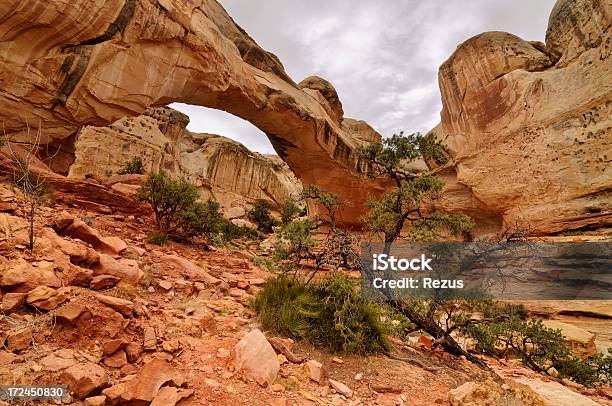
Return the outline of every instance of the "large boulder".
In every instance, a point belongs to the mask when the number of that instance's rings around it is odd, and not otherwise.
[[[88,225],[83,221],[79,219],[67,212],[61,212],[54,221],[53,227],[58,234],[64,235],[84,241],[92,245],[97,250],[105,254],[117,255],[127,248],[127,244],[122,240],[117,237],[103,237],[99,232]]]
[[[238,370],[243,372],[262,386],[266,387],[273,384],[280,369],[280,365],[275,352],[273,348],[260,330],[254,329],[245,336],[241,341],[237,343],[232,352],[234,366]]]
[[[123,316],[127,317],[131,317],[134,309],[134,304],[131,300],[123,299],[112,296],[98,294],[94,297],[101,303],[122,314]]]
[[[26,299],[27,303],[36,308],[47,311],[52,310],[68,300],[68,296],[69,288],[54,289],[47,286],[38,286],[38,287],[29,292]]]
[[[543,325],[548,328],[555,330],[559,330],[566,340],[572,347],[576,351],[582,356],[586,357],[594,355],[597,351],[595,343],[595,335],[589,331],[571,324],[556,320],[544,320]]]
[[[164,386],[179,388],[184,385],[185,381],[183,376],[172,366],[166,361],[156,358],[154,358],[141,369],[133,379],[126,384],[120,396],[119,404],[132,404],[136,405],[143,404],[148,404],[154,400],[161,391],[159,390]]]
[[[91,362],[84,362],[75,365],[67,369],[61,374],[60,379],[63,383],[67,384],[70,390],[74,392],[75,396],[79,399],[83,399],[98,392],[109,385],[109,378],[105,370],[100,366]]]
[[[55,233],[52,228],[44,228],[42,232],[41,245],[45,247],[45,251],[50,258],[53,258],[54,262],[68,270],[70,264],[81,265],[85,267],[89,267],[99,262],[99,254],[93,249],[82,244],[63,238]]]
[[[144,276],[144,272],[140,270],[137,260],[123,258],[119,259],[116,259],[109,255],[105,254],[101,254],[99,257],[99,261],[94,267],[94,276],[109,275],[116,277],[127,283],[134,285],[137,285]]]
[[[216,278],[211,275],[201,267],[186,259],[175,255],[166,255],[160,258],[161,262],[174,268],[180,275],[189,280],[196,282],[203,282],[210,285],[218,285],[222,282],[220,279]]]
[[[53,267],[35,267],[30,263],[21,260],[17,262],[10,262],[0,265],[0,287],[12,292],[25,293],[39,286],[44,286],[56,288],[61,287],[61,281],[55,273]]]
[[[449,403],[453,406],[477,406],[500,405],[520,405],[543,406],[548,405],[545,400],[528,387],[510,382],[510,384],[501,384],[490,378],[483,382],[477,382],[471,381],[451,390],[449,394]]]
[[[337,122],[339,123],[343,120],[344,114],[343,107],[336,90],[330,82],[317,76],[311,76],[301,81],[298,85],[301,89],[306,91],[316,98],[321,97],[320,101],[326,108],[331,117]]]
[[[17,311],[25,302],[27,294],[25,293],[5,293],[2,297],[0,308],[3,314],[8,315],[12,313]]]
[[[519,378],[515,381],[528,388],[543,400],[543,405],[548,406],[595,406],[600,404],[579,393],[573,391],[567,387],[557,382],[551,381],[545,382],[539,379],[525,378]]]

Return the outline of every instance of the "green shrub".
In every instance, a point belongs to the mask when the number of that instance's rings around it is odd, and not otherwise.
[[[281,245],[277,251],[284,254],[287,258],[291,258],[297,265],[309,254],[309,250],[317,244],[313,239],[314,221],[307,219],[303,220],[297,220],[282,226],[279,231],[279,235],[286,243]]]
[[[486,301],[482,302],[476,302],[482,305],[481,306],[482,312],[484,317],[488,319],[497,319],[504,318],[508,319],[514,317],[524,321],[527,317],[527,311],[523,304],[503,303]]]
[[[119,175],[134,174],[145,174],[144,165],[142,158],[136,155],[131,161],[127,162],[123,168],[118,172]]]
[[[555,368],[561,377],[569,378],[583,385],[590,386],[600,383],[607,383],[612,382],[612,351],[606,356],[598,354],[586,360],[580,359],[571,349],[566,342],[560,330],[554,330],[545,327],[541,320],[522,320],[518,317],[513,316],[506,320],[473,324],[467,327],[467,331],[477,342],[476,349],[491,355],[503,355],[508,353],[518,356],[524,364],[538,372],[548,373],[551,367]]]
[[[281,223],[284,225],[288,224],[292,221],[295,216],[301,213],[301,210],[297,203],[295,199],[288,197],[283,203],[281,209]]]
[[[184,179],[175,180],[168,177],[164,171],[150,174],[145,184],[141,189],[138,196],[140,200],[146,201],[152,206],[159,233],[166,234],[172,238],[183,239],[198,236],[210,237],[219,232],[220,228],[225,224],[225,220],[219,210],[219,204],[211,199],[203,203],[197,201],[199,195],[196,186]]]
[[[555,366],[562,378],[569,378],[586,386],[593,386],[604,383],[608,385],[612,384],[612,349],[608,349],[608,353],[606,355],[599,353],[585,360],[575,357],[558,361],[556,362]]]
[[[379,352],[387,349],[386,331],[380,322],[380,309],[376,304],[364,301],[355,288],[354,283],[349,277],[337,275],[307,284],[303,280],[283,275],[269,279],[254,300],[254,305],[264,328],[297,339],[305,340],[319,346],[325,347],[334,351],[363,354]]]
[[[242,226],[238,226],[234,224],[229,221],[225,220],[221,225],[219,231],[221,232],[223,240],[227,242],[234,241],[232,240],[243,238],[253,239],[257,239],[258,235],[257,231],[251,228]]]
[[[252,220],[257,226],[258,230],[268,233],[268,232],[272,232],[272,228],[277,225],[277,221],[272,217],[270,211],[271,207],[271,203],[266,200],[262,199],[255,200],[255,202],[251,210],[247,214],[250,220]]]
[[[154,232],[148,236],[147,241],[150,243],[162,246],[166,244],[168,240],[168,234],[161,232]]]
[[[257,266],[264,268],[269,272],[271,273],[275,272],[275,264],[273,260],[269,258],[259,256],[253,259],[253,263]]]
[[[177,220],[176,233],[184,237],[203,236],[209,237],[214,234],[219,232],[220,228],[227,222],[219,211],[219,203],[209,200],[204,203],[200,202],[194,202],[185,209],[177,213]]]

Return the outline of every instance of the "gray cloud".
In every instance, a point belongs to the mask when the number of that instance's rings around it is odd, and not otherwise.
[[[220,0],[231,16],[264,48],[278,55],[290,76],[297,82],[310,75],[317,75],[331,81],[337,89],[344,106],[346,116],[366,120],[386,137],[401,130],[426,132],[438,123],[441,106],[440,95],[437,82],[437,70],[441,63],[448,58],[460,43],[473,36],[486,31],[507,31],[529,40],[544,40],[549,13],[556,0],[470,0],[454,1],[432,0],[428,1],[410,0],[381,1],[367,0],[311,0],[307,2],[280,0]],[[267,153],[274,152],[264,134],[249,123],[225,113],[198,107],[179,105],[179,109],[191,115],[191,131],[218,133],[240,141],[251,149]]]

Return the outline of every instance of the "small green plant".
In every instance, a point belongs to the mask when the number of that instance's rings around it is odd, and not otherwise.
[[[154,232],[148,236],[147,241],[150,243],[161,246],[165,245],[168,241],[169,238],[167,233],[159,232]]]
[[[247,215],[257,226],[258,230],[262,231],[267,233],[272,232],[273,227],[278,224],[276,220],[272,216],[270,212],[271,207],[271,203],[264,199],[257,199],[254,203],[253,207],[248,211]]]
[[[357,291],[354,283],[349,277],[342,275],[334,275],[309,284],[300,279],[283,274],[268,280],[254,301],[254,305],[264,328],[296,339],[305,340],[319,346],[342,352],[365,354],[385,351],[388,345],[385,338],[387,331],[380,321],[380,308],[375,304],[364,300]]]
[[[258,266],[266,269],[268,272],[273,273],[275,272],[275,264],[273,260],[269,258],[260,256],[253,259],[253,263]]]
[[[281,227],[279,234],[281,238],[287,241],[287,246],[279,251],[286,253],[287,257],[292,258],[295,264],[299,265],[302,260],[306,257],[310,249],[316,245],[313,236],[314,224],[312,220],[307,219],[294,221]]]
[[[497,356],[503,356],[507,355],[518,356],[524,364],[535,371],[548,374],[551,368],[555,368],[561,377],[568,378],[587,386],[591,386],[601,383],[612,383],[612,351],[608,355],[598,354],[585,360],[577,356],[567,344],[560,330],[556,330],[545,327],[541,320],[524,320],[514,315],[509,318],[502,317],[503,321],[498,320],[469,324],[466,329],[467,333],[477,341],[476,349],[486,354]]]
[[[197,201],[198,193],[196,186],[184,179],[175,180],[170,178],[163,172],[150,174],[145,184],[139,192],[139,199],[148,202],[152,207],[159,234],[166,234],[170,237],[178,239],[190,238],[196,236],[202,236],[209,237],[218,232],[220,227],[224,224],[224,219],[219,211],[219,204],[211,200],[203,203]]]
[[[134,158],[125,164],[123,168],[118,172],[118,175],[137,174],[145,174],[144,164],[142,158],[136,155]]]
[[[223,241],[228,242],[238,239],[245,238],[253,240],[258,238],[258,234],[257,231],[251,228],[243,226],[238,226],[224,219],[219,228]]]
[[[209,200],[205,202],[193,202],[185,209],[177,213],[177,230],[179,234],[185,237],[202,236],[209,237],[218,232],[223,225],[227,223],[219,211],[220,205],[215,201]]]
[[[295,199],[289,196],[283,203],[281,207],[281,224],[285,225],[289,224],[294,218],[296,216],[300,214],[301,210]]]
[[[95,220],[93,217],[87,216],[81,216],[81,219],[85,224],[89,226],[93,226],[95,222]]]

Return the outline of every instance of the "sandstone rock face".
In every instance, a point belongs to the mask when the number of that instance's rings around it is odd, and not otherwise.
[[[75,148],[75,161],[69,168],[69,178],[101,178],[116,173],[135,156],[141,157],[147,170],[157,171],[162,170],[179,177],[186,177],[198,186],[203,200],[212,198],[218,201],[226,212],[232,209],[243,209],[257,199],[268,199],[280,206],[286,198],[298,195],[302,189],[300,183],[285,163],[277,156],[266,156],[251,152],[241,144],[221,136],[191,133],[186,128],[190,118],[168,107],[147,109],[141,117],[123,118],[107,127],[96,127],[88,126],[79,131]],[[138,185],[127,175],[110,177],[106,183],[116,191],[129,195],[137,193]]]
[[[439,76],[443,105],[441,122],[433,131],[447,146],[453,160],[451,164],[437,170],[447,183],[444,209],[467,211],[479,220],[480,234],[504,228],[526,228],[535,234],[553,233],[564,230],[612,225],[612,153],[612,64],[609,28],[612,24],[612,2],[585,0],[571,1],[559,0],[551,14],[545,44],[528,42],[508,33],[488,32],[468,40],[440,67]]]
[[[595,406],[599,404],[585,396],[575,392],[557,382],[550,381],[548,382],[544,382],[538,379],[520,378],[515,381],[528,387],[544,401],[543,405],[548,406]]]
[[[0,4],[0,76],[4,84],[0,100],[0,116],[11,139],[31,141],[22,117],[31,117],[30,126],[44,128],[44,143],[61,149],[62,155],[48,161],[55,171],[66,172],[70,163],[71,148],[82,125],[106,126],[123,117],[141,115],[148,107],[164,105],[176,101],[224,110],[251,122],[268,136],[277,152],[305,184],[317,183],[326,189],[340,192],[342,197],[355,203],[343,217],[357,219],[367,197],[363,190],[383,191],[378,182],[369,180],[355,172],[357,161],[353,153],[360,141],[341,127],[342,108],[333,87],[319,78],[309,78],[299,86],[288,76],[277,57],[261,48],[231,18],[217,1],[207,0],[202,2],[130,0],[54,2],[52,7],[39,0],[11,0]],[[97,131],[97,137],[112,139],[114,128]]]

